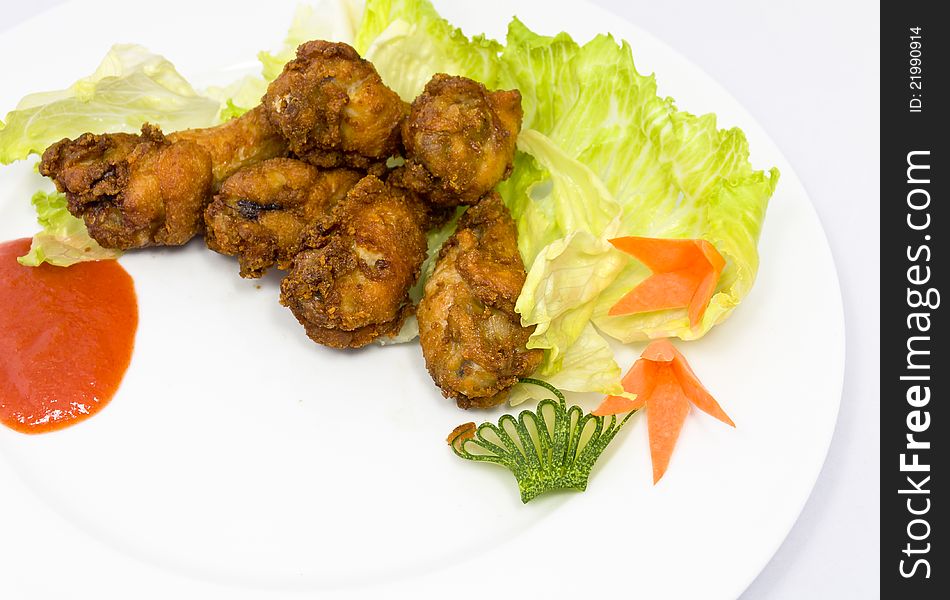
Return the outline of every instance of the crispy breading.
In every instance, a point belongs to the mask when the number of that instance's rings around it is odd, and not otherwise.
[[[427,250],[425,230],[429,218],[425,204],[412,192],[390,186],[369,174],[357,183],[334,209],[331,218],[320,224],[307,243],[308,248],[297,254],[291,271],[281,284],[281,302],[291,310],[313,340],[324,345],[341,348],[359,348],[378,338],[396,334],[413,308],[408,293],[417,280]]]
[[[392,183],[411,189],[426,196],[433,204],[447,206],[472,205],[510,175],[523,116],[520,93],[516,90],[490,91],[482,84],[466,78],[437,74],[427,84],[423,93],[412,102],[410,113],[401,128],[402,141],[406,151],[405,165],[391,176]]]
[[[214,200],[204,211],[206,229],[205,240],[209,248],[220,253],[238,256],[241,277],[260,278],[269,267],[276,265],[281,270],[289,269],[294,257],[302,248],[304,234],[331,213],[332,209],[364,175],[356,171],[347,169],[322,170],[298,160],[287,158],[275,158],[250,166],[235,173],[224,182]]]
[[[398,152],[399,126],[408,111],[408,105],[384,84],[372,64],[364,59],[349,45],[316,40],[302,44],[297,50],[296,58],[287,63],[282,72],[269,86],[263,102],[271,123],[282,133],[296,157],[322,167],[349,166],[368,169],[373,163],[383,163]]]
[[[426,283],[423,298],[417,310],[420,342],[429,372],[445,396],[454,398],[460,408],[489,407],[505,402],[512,386],[522,377],[530,375],[539,365],[543,355],[542,350],[526,348],[526,343],[534,328],[522,326],[514,305],[527,276],[517,246],[517,228],[499,195],[493,192],[461,216],[456,233],[442,246],[434,272]]]
[[[172,133],[167,136],[171,142],[186,141],[193,142],[209,154],[211,160],[213,186],[216,191],[225,180],[240,169],[267,159],[288,155],[287,142],[270,123],[262,106],[257,106],[240,116],[215,127],[199,129],[184,130]]]
[[[85,134],[74,140],[64,139],[46,148],[40,164],[40,173],[53,179],[58,189],[66,194],[69,212],[83,219],[91,236],[104,247],[125,249],[149,246],[184,244],[203,230],[202,211],[223,179],[241,167],[287,153],[286,145],[258,108],[217,127],[184,131],[165,136],[158,127],[145,124],[140,134]]]

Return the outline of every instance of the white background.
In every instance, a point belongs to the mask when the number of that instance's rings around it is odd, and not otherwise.
[[[705,70],[745,106],[780,147],[806,187],[827,232],[840,277],[846,317],[847,363],[841,412],[829,456],[814,491],[799,520],[772,561],[744,594],[742,599],[871,598],[879,596],[879,283],[879,3],[856,0],[789,0],[766,2],[751,0],[680,0],[674,3],[651,0],[592,0],[655,35]],[[1,31],[37,14],[62,0],[3,0]],[[821,341],[816,339],[814,360],[820,360]]]

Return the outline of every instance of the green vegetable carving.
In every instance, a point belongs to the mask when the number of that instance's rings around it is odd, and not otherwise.
[[[456,428],[446,440],[457,455],[467,460],[491,462],[504,466],[512,471],[518,483],[522,501],[526,503],[543,493],[559,489],[585,490],[592,467],[616,434],[636,411],[629,412],[621,421],[612,415],[609,420],[586,413],[578,406],[567,407],[564,396],[558,389],[543,381],[532,379],[521,379],[522,383],[538,385],[549,389],[558,398],[541,400],[534,412],[527,410],[521,412],[517,418],[508,414],[501,416],[497,425],[487,422],[477,426],[473,423],[467,423]],[[467,450],[471,445],[475,452]]]

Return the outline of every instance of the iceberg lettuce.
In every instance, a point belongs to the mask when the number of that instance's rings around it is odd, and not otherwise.
[[[634,400],[635,396],[624,391],[620,382],[621,369],[614,360],[613,351],[606,339],[598,333],[591,323],[587,322],[578,337],[567,349],[558,366],[549,373],[543,367],[533,376],[563,389],[587,391],[599,391],[605,394],[623,396]],[[513,388],[509,397],[509,403],[513,406],[532,398],[540,400],[547,396],[534,385],[519,383]]]
[[[613,394],[620,393],[619,376],[621,371],[613,360],[608,344],[590,324],[598,298],[622,270],[626,261],[623,254],[615,250],[608,240],[616,235],[620,224],[620,207],[598,177],[585,165],[567,156],[543,134],[529,128],[519,136],[518,148],[534,157],[535,165],[550,175],[546,185],[534,180],[524,194],[533,210],[524,212],[516,221],[519,226],[519,249],[527,267],[527,277],[516,305],[516,311],[521,314],[523,324],[536,326],[526,346],[545,350],[545,358],[539,370],[540,376],[551,382],[561,374],[556,387],[574,391],[596,391]],[[591,361],[589,348],[597,348],[600,361]],[[588,358],[583,361],[571,360],[567,357],[580,354]],[[613,373],[612,377],[605,378],[604,373]]]
[[[546,349],[539,375],[562,388],[577,391],[607,391],[619,385],[619,372],[602,332],[624,342],[670,336],[695,339],[726,318],[751,288],[758,267],[757,242],[768,202],[778,180],[778,170],[761,171],[751,168],[747,141],[740,129],[718,130],[715,115],[696,116],[676,108],[672,99],[658,96],[655,77],[637,72],[629,45],[603,34],[580,46],[565,32],[552,37],[535,34],[516,18],[510,23],[504,47],[482,37],[470,39],[442,19],[426,0],[368,0],[355,46],[377,64],[383,79],[409,101],[434,72],[444,71],[477,79],[490,87],[521,90],[525,115],[512,177],[497,186],[519,228],[519,248],[529,273],[516,307],[524,324],[537,326],[527,345]],[[642,264],[610,247],[608,238],[631,235],[665,238],[702,238],[712,243],[727,262],[701,324],[691,330],[685,308],[622,316],[607,315],[613,304],[650,274]]]
[[[288,32],[281,47],[276,52],[260,51],[257,56],[261,64],[261,75],[249,75],[228,86],[207,88],[207,94],[222,103],[218,121],[224,121],[239,116],[259,104],[269,85],[282,71],[285,64],[295,57],[297,46],[311,40],[323,40],[347,43],[353,45],[364,8],[364,0],[324,0],[316,5],[302,4],[297,6]]]
[[[677,109],[671,99],[658,96],[654,77],[641,75],[635,67],[629,46],[603,34],[580,46],[564,33],[551,37],[536,35],[516,19],[510,25],[497,85],[521,89],[525,97],[525,120],[514,177],[498,186],[519,224],[519,246],[532,272],[557,272],[557,262],[568,262],[558,253],[549,252],[582,230],[597,236],[599,225],[612,215],[619,215],[619,226],[609,235],[707,239],[728,261],[701,325],[691,330],[684,309],[611,317],[607,313],[612,305],[650,274],[647,268],[607,247],[599,256],[611,281],[601,285],[595,298],[579,294],[571,305],[560,303],[564,313],[587,314],[598,330],[624,342],[671,336],[694,340],[725,319],[751,288],[758,265],[757,241],[768,203],[778,179],[778,170],[756,171],[750,166],[748,144],[740,129],[718,130],[714,115],[696,116]],[[525,286],[517,307],[527,322],[538,322],[534,315],[565,295],[557,285]],[[559,343],[550,344],[542,369],[577,369],[557,361],[558,354],[567,354],[587,323],[571,322],[569,328],[561,327]],[[549,343],[556,338],[542,330]]]
[[[120,44],[112,47],[93,74],[78,81],[65,90],[37,93],[24,97],[13,111],[7,114],[5,122],[0,122],[0,164],[7,164],[42,152],[51,144],[64,138],[74,138],[85,132],[137,132],[145,121],[156,124],[167,131],[212,125],[219,108],[219,103],[197,93],[168,60],[137,45]]]
[[[441,17],[428,0],[367,0],[362,21],[355,40],[355,47],[360,54],[374,63],[384,82],[409,103],[421,93],[425,85],[435,73],[444,73],[468,77],[492,87],[498,77],[500,44],[483,36],[468,37]]]
[[[117,258],[123,253],[119,250],[103,248],[89,236],[83,221],[68,213],[65,195],[59,192],[49,193],[38,191],[33,196],[31,202],[36,210],[38,221],[43,229],[33,237],[30,250],[26,255],[18,258],[18,262],[25,266],[38,266],[44,262],[57,266],[69,266],[79,262],[105,260]]]

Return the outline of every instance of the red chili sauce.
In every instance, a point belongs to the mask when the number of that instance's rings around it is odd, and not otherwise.
[[[38,267],[24,267],[15,260],[29,251],[30,239],[0,243],[0,422],[21,433],[39,433],[53,431],[78,423],[102,409],[114,395],[130,362],[138,319],[137,305],[132,278],[115,260],[81,263],[65,268],[43,264]]]

